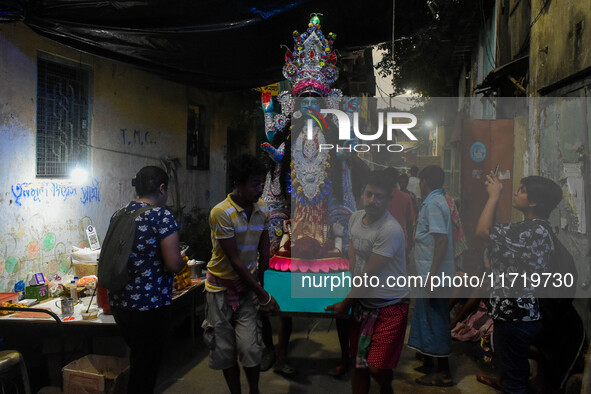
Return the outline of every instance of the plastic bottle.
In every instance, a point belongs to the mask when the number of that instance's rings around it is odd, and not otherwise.
[[[75,294],[76,294],[73,298],[76,300],[78,300],[77,285],[79,281],[79,277],[77,276],[75,276],[73,277],[74,281],[74,288],[76,289]]]
[[[77,291],[76,282],[75,280],[72,280],[70,284],[70,297],[74,299],[76,302],[78,299],[78,295]]]

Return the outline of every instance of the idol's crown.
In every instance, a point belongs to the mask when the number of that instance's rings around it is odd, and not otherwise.
[[[336,55],[332,48],[334,42],[336,38],[336,34],[330,33],[325,37],[320,28],[320,21],[317,15],[313,15],[308,25],[308,29],[301,34],[297,30],[293,32],[293,36],[295,44],[293,52],[288,49],[285,55],[285,64],[283,70],[283,74],[291,83],[293,96],[297,97],[307,93],[315,93],[321,96],[325,97],[329,95],[331,91],[330,85],[336,81],[338,77],[338,71],[335,66],[337,59]]]

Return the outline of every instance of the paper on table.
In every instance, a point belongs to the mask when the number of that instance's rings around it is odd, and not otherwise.
[[[37,318],[35,319],[42,318],[50,318],[52,317],[48,314],[41,312],[31,312],[26,311],[22,312],[18,312],[14,314],[10,315],[10,317],[21,318]],[[49,308],[39,308],[41,309],[45,309],[51,311],[51,309]]]

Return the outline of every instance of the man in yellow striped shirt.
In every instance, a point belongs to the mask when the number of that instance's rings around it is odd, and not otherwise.
[[[207,278],[205,286],[207,291],[207,308],[205,320],[203,324],[205,342],[210,346],[209,363],[210,368],[222,370],[231,393],[240,393],[240,372],[237,360],[242,363],[251,393],[258,393],[259,372],[264,348],[262,341],[261,325],[258,311],[271,312],[279,309],[275,299],[258,283],[268,266],[270,246],[268,233],[269,215],[266,205],[261,198],[266,172],[265,166],[252,155],[242,155],[231,161],[229,168],[229,176],[234,188],[225,200],[215,206],[210,213],[210,225],[213,248],[212,257],[207,266]]]

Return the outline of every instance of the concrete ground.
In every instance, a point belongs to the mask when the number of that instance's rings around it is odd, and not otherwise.
[[[340,380],[329,376],[328,372],[337,365],[340,355],[340,349],[334,320],[329,318],[294,318],[294,325],[289,354],[290,363],[299,371],[293,379],[287,379],[275,373],[271,370],[261,373],[259,388],[262,393],[351,393],[350,375]],[[416,384],[414,380],[422,375],[413,369],[422,364],[415,357],[415,353],[405,345],[399,365],[394,371],[393,389],[398,393],[496,393],[494,389],[477,382],[475,374],[495,374],[494,370],[480,363],[482,355],[479,343],[465,343],[454,341],[452,345],[453,354],[450,359],[450,364],[454,386],[446,388],[438,387],[427,387]],[[222,372],[211,370],[207,364],[207,351],[202,343],[193,350],[195,354],[191,356],[190,342],[189,338],[177,337],[169,347],[159,377],[156,392],[170,394],[204,393],[227,393],[228,391]],[[248,393],[245,377],[242,371],[242,385],[244,393]],[[377,384],[372,381],[371,393],[379,393]],[[271,321],[275,331],[278,325],[278,318],[273,317]],[[275,344],[277,339],[275,332]]]

